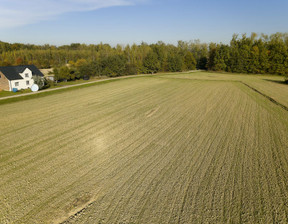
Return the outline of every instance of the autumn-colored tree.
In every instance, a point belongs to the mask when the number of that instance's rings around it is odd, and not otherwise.
[[[23,59],[20,57],[18,57],[15,62],[15,65],[22,65],[23,63]]]

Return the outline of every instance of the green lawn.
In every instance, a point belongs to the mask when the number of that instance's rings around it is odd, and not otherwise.
[[[3,97],[12,96],[21,94],[21,92],[16,92],[16,93],[8,91],[0,91],[0,98]]]

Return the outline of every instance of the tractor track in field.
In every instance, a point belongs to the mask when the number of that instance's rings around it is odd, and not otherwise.
[[[176,77],[177,78],[167,77],[169,78],[165,77],[163,78],[168,79],[172,79],[189,80],[198,81],[202,81],[207,82],[205,81],[212,82],[216,82],[214,81],[221,82],[233,82],[240,83],[246,86],[255,92],[263,96],[276,105],[281,107],[283,109],[287,111],[288,111],[288,107],[282,104],[271,97],[258,90],[257,89],[242,81],[234,80],[225,80],[207,79],[196,79],[186,78],[180,77],[182,78]],[[158,78],[162,78],[164,77],[160,77]]]
[[[95,203],[95,201],[93,201],[89,203],[81,209],[77,211],[77,212],[73,214],[63,221],[59,222],[59,224],[65,224],[69,223],[69,221],[75,218],[79,215],[83,213],[84,211]]]
[[[288,107],[287,107],[284,105],[280,103],[274,99],[265,94],[261,92],[255,88],[251,86],[244,82],[240,81],[239,82],[241,83],[257,93],[263,96],[276,105],[281,107],[283,109],[287,111],[288,111]]]

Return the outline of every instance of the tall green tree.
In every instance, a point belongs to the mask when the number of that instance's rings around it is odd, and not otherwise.
[[[168,64],[168,71],[171,72],[180,72],[182,70],[183,64],[183,58],[179,55],[175,54],[177,55],[169,55],[167,60]]]
[[[195,70],[196,68],[197,62],[193,55],[190,51],[187,51],[184,57],[184,70]]]
[[[145,73],[157,73],[159,71],[160,67],[160,63],[158,59],[158,57],[156,53],[152,51],[150,51],[145,58],[143,62],[144,70],[145,68]]]

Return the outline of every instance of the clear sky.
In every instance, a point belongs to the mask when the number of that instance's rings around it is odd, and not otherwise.
[[[251,32],[270,34],[278,32],[288,32],[288,0],[0,0],[0,40],[11,43],[18,42],[22,43],[59,45],[75,43],[97,44],[101,42],[113,45],[120,44],[138,44],[142,42],[153,43],[160,41],[175,44],[179,40],[187,41],[199,39],[203,42],[218,42],[229,43],[234,33],[240,34],[247,33],[249,36]]]

